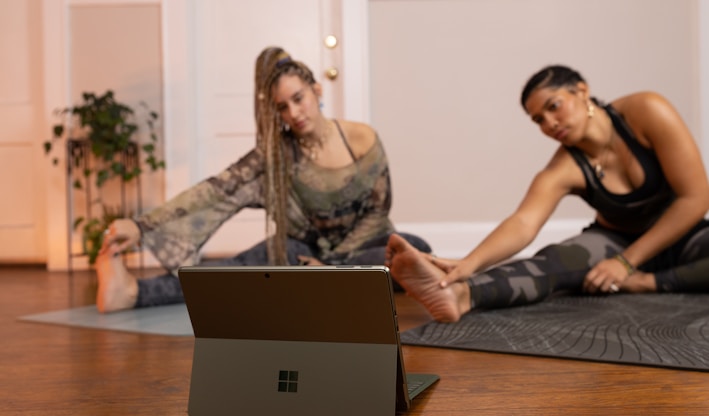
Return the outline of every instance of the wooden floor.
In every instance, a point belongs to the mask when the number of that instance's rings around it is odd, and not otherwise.
[[[72,280],[66,273],[49,273],[38,267],[8,267],[0,267],[0,396],[0,415],[186,415],[193,342],[193,338],[145,335],[77,328],[16,321],[19,316],[94,303],[95,278],[89,272],[75,272]],[[431,390],[415,400],[410,415],[543,415],[568,414],[631,415],[690,414],[709,415],[709,373],[543,358],[419,347],[404,347],[405,364],[409,372],[434,372],[442,378]],[[397,298],[400,326],[404,330],[428,321],[427,315],[405,295]]]

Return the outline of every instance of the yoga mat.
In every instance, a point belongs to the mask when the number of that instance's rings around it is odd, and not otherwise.
[[[465,315],[459,322],[446,324],[434,322],[401,333],[402,344],[540,356],[709,371],[709,294],[619,294],[610,296],[558,296],[536,304],[502,309],[475,311]]]
[[[89,328],[162,335],[179,336],[193,336],[193,332],[185,304],[176,304],[164,306],[133,309],[105,314],[98,313],[95,305],[23,316],[17,319],[24,321]]]

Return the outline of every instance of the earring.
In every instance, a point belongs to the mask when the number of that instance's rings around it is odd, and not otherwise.
[[[589,103],[587,112],[588,118],[593,118],[593,117],[595,113],[595,108],[592,103]]]
[[[324,104],[321,100],[319,103],[319,108],[322,110],[324,108]]]

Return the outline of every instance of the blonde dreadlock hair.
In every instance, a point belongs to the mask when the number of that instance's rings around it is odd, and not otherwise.
[[[266,224],[267,248],[269,263],[277,265],[287,265],[287,250],[286,246],[287,234],[287,206],[289,183],[288,173],[292,162],[285,154],[286,146],[285,139],[294,139],[289,130],[283,123],[272,99],[273,91],[282,76],[287,75],[296,75],[305,83],[312,86],[316,83],[312,72],[304,63],[292,60],[287,55],[275,62],[274,68],[268,76],[263,78],[263,99],[257,98],[258,103],[256,109],[257,128],[260,133],[260,138],[257,142],[265,157],[265,205],[267,216]],[[257,84],[260,78],[257,74]]]
[[[270,94],[266,85],[267,80],[279,63],[285,62],[291,59],[290,54],[280,47],[274,46],[264,48],[257,58],[255,65],[254,116],[257,124],[256,145],[262,149],[263,136],[263,132],[259,123],[259,115],[264,111],[264,107],[268,105]]]

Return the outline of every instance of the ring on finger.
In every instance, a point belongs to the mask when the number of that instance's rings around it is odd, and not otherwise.
[[[612,283],[609,288],[609,289],[611,293],[615,293],[619,292],[619,287],[614,283]]]

